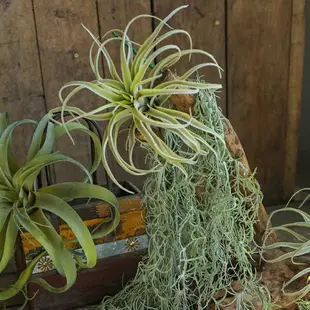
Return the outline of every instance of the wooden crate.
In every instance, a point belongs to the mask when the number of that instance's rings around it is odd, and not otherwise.
[[[138,263],[147,251],[147,237],[145,233],[145,226],[143,216],[144,211],[141,202],[141,195],[139,191],[129,183],[127,187],[135,190],[136,195],[128,195],[120,190],[116,193],[118,198],[121,216],[120,224],[117,230],[104,238],[95,241],[98,257],[98,262],[96,267],[79,271],[77,280],[74,286],[64,293],[60,294],[49,293],[33,283],[29,285],[29,292],[30,296],[36,294],[36,296],[30,303],[30,309],[70,309],[100,302],[104,296],[114,294],[120,290],[135,275]],[[79,201],[73,205],[75,209],[80,215],[84,219],[84,223],[90,228],[98,224],[109,216],[109,205],[103,203],[91,202],[86,205],[84,201]],[[34,276],[42,277],[54,286],[60,286],[64,285],[64,280],[56,271],[48,255],[39,261],[34,270]],[[30,262],[32,258],[42,251],[39,243],[28,233],[23,233],[22,240],[26,262]],[[74,235],[67,224],[53,220],[53,224],[59,227],[59,234],[66,240],[74,239]],[[67,246],[78,250],[78,245],[68,241]]]

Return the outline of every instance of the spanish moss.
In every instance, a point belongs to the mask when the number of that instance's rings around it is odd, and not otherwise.
[[[297,301],[298,309],[301,310],[310,310],[310,302],[306,300],[299,300],[301,301]]]
[[[262,196],[259,186],[253,175],[241,175],[238,159],[233,158],[223,141],[200,130],[195,133],[208,143],[202,145],[204,152],[196,157],[196,163],[192,165],[185,165],[186,174],[175,166],[159,158],[150,150],[149,154],[152,165],[161,164],[163,168],[149,177],[144,186],[144,204],[147,209],[146,222],[149,239],[148,255],[139,265],[136,277],[117,296],[105,298],[98,308],[104,310],[138,310],[147,309],[170,310],[211,309],[218,309],[228,300],[236,305],[236,310],[256,309],[256,304],[270,305],[269,294],[258,284],[252,258],[255,249],[251,246],[254,235],[254,225]],[[197,119],[224,138],[224,118],[216,103],[216,94],[209,90],[202,90],[197,97],[194,115]],[[165,134],[165,141],[173,151],[182,156],[187,155],[191,150],[187,148],[180,138],[168,130]],[[272,309],[267,306],[263,309]]]

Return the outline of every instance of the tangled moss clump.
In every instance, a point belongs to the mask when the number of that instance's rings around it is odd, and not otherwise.
[[[207,155],[197,156],[195,165],[185,165],[186,174],[171,164],[162,160],[150,150],[152,164],[161,163],[163,167],[160,171],[151,175],[144,185],[144,204],[147,209],[146,223],[149,240],[148,256],[139,266],[135,279],[114,297],[105,298],[100,306],[102,310],[116,310],[168,309],[172,310],[191,309],[209,309],[212,304],[218,309],[226,297],[232,296],[238,310],[256,309],[257,302],[266,305],[270,304],[269,295],[258,283],[252,263],[253,249],[250,245],[254,238],[254,224],[256,219],[258,208],[262,201],[262,194],[258,184],[253,175],[247,176],[241,175],[238,160],[234,159],[224,144],[215,137],[202,132],[195,132],[208,143],[214,151],[206,148]],[[215,92],[204,90],[199,93],[195,109],[195,118],[219,134],[224,138],[223,117],[216,103]],[[183,156],[190,151],[179,137],[170,132],[165,135],[165,141],[174,152]],[[234,283],[239,283],[238,292],[234,288]]]
[[[301,310],[310,310],[310,302],[306,300],[300,300],[296,302],[298,306],[298,309]]]

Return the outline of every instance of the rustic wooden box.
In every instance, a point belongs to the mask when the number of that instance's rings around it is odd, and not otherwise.
[[[137,266],[142,257],[147,251],[147,237],[145,233],[145,226],[143,216],[144,211],[141,205],[141,193],[131,184],[127,182],[126,187],[134,190],[136,195],[129,195],[115,187],[114,190],[118,198],[121,216],[120,224],[116,231],[104,238],[95,241],[96,246],[99,259],[95,268],[82,270],[78,273],[78,277],[74,286],[65,293],[57,294],[50,293],[43,290],[34,284],[29,284],[29,296],[36,294],[35,298],[29,302],[29,309],[63,309],[71,309],[92,304],[99,303],[104,296],[114,294],[121,290],[126,283],[135,276]],[[109,213],[109,208],[107,204],[92,201],[86,205],[85,201],[76,201],[73,206],[84,220],[85,224],[89,227],[98,223],[108,217]],[[37,265],[34,271],[35,276],[41,276],[53,285],[60,286],[64,284],[64,280],[54,269],[51,261],[48,257],[44,257]],[[27,232],[21,235],[25,256],[26,262],[30,261],[37,253],[41,251],[40,245]],[[72,239],[73,233],[65,223],[60,222],[55,218],[52,224],[59,228],[59,233],[67,240]],[[77,245],[73,243],[67,243],[67,245],[75,249]]]

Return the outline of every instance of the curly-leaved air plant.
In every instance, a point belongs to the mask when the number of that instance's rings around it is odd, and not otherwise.
[[[78,123],[69,123],[66,129],[49,121],[52,115],[48,114],[41,119],[34,132],[25,163],[21,167],[17,162],[12,147],[13,130],[22,124],[37,124],[32,120],[25,120],[9,123],[7,113],[0,113],[0,273],[4,270],[12,256],[19,231],[28,231],[41,245],[44,249],[42,253],[35,257],[22,273],[14,284],[5,289],[0,289],[0,300],[7,300],[26,288],[27,283],[33,282],[52,292],[62,292],[70,288],[75,282],[78,268],[91,268],[96,264],[97,256],[93,239],[104,236],[114,230],[119,222],[119,213],[117,200],[113,193],[102,187],[92,184],[91,174],[100,164],[101,143],[98,137],[86,127]],[[54,141],[67,131],[78,130],[86,132],[93,140],[95,152],[95,158],[90,173],[82,164],[67,156],[53,152]],[[96,231],[90,232],[78,214],[67,202],[73,199],[82,197],[99,199],[108,202],[111,206],[111,218],[101,225],[96,227]],[[56,184],[40,188],[36,187],[36,180],[41,170],[47,166],[59,162],[68,162],[76,165],[86,173],[88,183],[70,182]],[[32,273],[38,260],[45,255],[50,256],[57,270],[66,280],[66,284],[62,287],[54,287],[40,277],[33,277]],[[80,259],[80,255],[65,246],[64,242],[54,228],[45,212],[55,214],[70,226],[86,257],[86,262]]]
[[[183,163],[194,164],[198,154],[213,151],[209,144],[198,135],[195,130],[202,131],[214,136],[223,141],[222,137],[190,115],[176,110],[164,105],[170,95],[187,94],[197,94],[200,89],[220,89],[221,85],[186,80],[193,74],[203,67],[213,66],[217,68],[220,74],[220,68],[212,55],[202,50],[192,48],[192,41],[189,33],[181,29],[173,29],[167,23],[171,17],[188,6],[181,6],[173,11],[163,20],[157,18],[160,22],[153,32],[141,45],[131,41],[128,35],[129,29],[136,20],[143,18],[156,18],[147,14],[137,16],[130,21],[124,31],[116,29],[107,32],[103,37],[101,42],[87,29],[94,41],[90,49],[90,64],[96,79],[90,82],[80,81],[69,82],[62,87],[59,93],[63,108],[54,110],[74,113],[80,115],[66,121],[62,116],[62,120],[65,125],[82,117],[99,121],[108,121],[102,144],[103,165],[111,178],[118,186],[122,187],[115,178],[107,162],[105,149],[109,146],[115,159],[122,168],[133,175],[141,175],[156,171],[158,167],[153,167],[148,170],[136,168],[133,159],[133,152],[136,142],[142,140],[136,137],[142,137],[143,142],[152,148],[155,153],[184,172]],[[169,81],[162,81],[163,70],[174,65],[184,56],[190,56],[194,54],[200,54],[208,57],[213,61],[196,65],[181,75],[177,80]],[[84,111],[73,106],[68,106],[68,102],[78,91],[86,89],[101,97],[108,102],[91,111]],[[188,156],[184,154],[176,154],[157,133],[158,129],[171,132],[180,137],[193,152]],[[129,163],[120,154],[118,148],[118,138],[122,125],[130,120],[127,141]],[[121,75],[119,75],[108,50],[108,44],[114,41],[120,41]],[[178,34],[185,35],[189,40],[190,45],[189,49],[181,50],[176,44],[159,45],[167,39]],[[99,67],[101,53],[105,59],[111,78],[101,78]],[[64,89],[75,87],[69,94],[63,97]],[[154,65],[154,61],[165,53],[165,56]],[[99,46],[97,52],[93,53],[95,45]],[[160,34],[164,27],[170,30]],[[118,35],[108,38],[112,33]],[[137,45],[137,50],[132,46]]]
[[[274,211],[270,214],[264,242],[262,249],[262,257],[266,262],[273,263],[281,262],[289,259],[293,265],[305,265],[306,267],[293,276],[293,277],[283,284],[282,291],[285,296],[290,297],[291,303],[293,303],[299,300],[300,309],[310,309],[310,302],[300,300],[305,297],[309,297],[310,289],[310,283],[309,285],[310,276],[308,276],[307,284],[296,290],[292,290],[292,286],[310,273],[309,261],[310,245],[309,233],[310,229],[310,215],[301,208],[309,202],[310,194],[310,188],[302,188],[295,193],[290,199],[284,208],[278,209]],[[271,226],[271,222],[275,217],[281,213],[290,214],[290,218],[297,218],[298,220],[285,223],[278,226]],[[297,208],[291,205],[295,197],[302,193],[308,193],[307,195]],[[280,237],[279,241],[271,244],[268,242],[269,237],[272,233],[276,233]],[[284,249],[286,250],[272,259],[268,257],[269,251],[279,250],[280,249]]]

